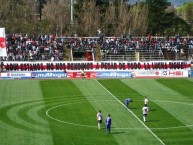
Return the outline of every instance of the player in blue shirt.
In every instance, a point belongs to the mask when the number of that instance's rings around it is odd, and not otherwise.
[[[128,109],[129,107],[129,103],[134,101],[129,98],[126,99],[125,100],[125,104]]]
[[[106,119],[106,134],[109,134],[110,133],[111,125],[111,120],[110,113]]]

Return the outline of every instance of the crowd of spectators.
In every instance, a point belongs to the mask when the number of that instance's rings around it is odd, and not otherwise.
[[[183,53],[188,52],[186,53],[192,54],[193,50],[193,38],[189,37],[182,37],[178,35],[174,37],[152,37],[150,34],[146,37],[133,37],[130,35],[126,36],[122,35],[119,37],[106,37],[101,34],[97,37],[57,37],[54,35],[29,35],[15,34],[11,35],[7,34],[6,37],[7,52],[8,56],[5,59],[8,61],[30,61],[51,60],[53,61],[64,60],[65,56],[64,49],[70,49],[74,52],[82,52],[91,51],[96,52],[96,49],[100,49],[103,60],[105,60],[105,56],[110,55],[124,55],[131,54],[136,52],[142,52],[148,54],[153,54],[158,56],[163,55],[163,51],[178,53]]]
[[[56,39],[55,35],[30,35],[24,34],[26,35],[18,34],[11,34],[13,35],[7,34],[6,36],[7,56],[5,59],[8,61],[30,61],[37,60],[35,61],[42,60],[62,60],[64,55],[64,51],[63,44],[62,42]]]
[[[106,40],[102,45],[103,50],[109,50],[109,53],[112,54],[125,54],[126,52],[134,50],[135,51],[140,51],[140,50],[147,53],[162,53],[160,52],[164,49],[170,50],[168,51],[173,51],[177,52],[181,50],[179,49],[189,48],[193,48],[193,38],[183,38],[179,36],[168,38],[170,37],[150,37],[152,36],[144,37],[137,37],[133,38],[130,36],[127,37],[123,35],[123,36],[118,38],[112,39],[113,38],[106,39]]]
[[[193,37],[182,37],[178,35],[174,37],[153,37],[149,35],[146,37],[132,37],[131,35],[125,36],[126,35],[122,35],[119,37],[106,37],[102,35],[98,36],[100,37],[86,37],[80,38],[82,37],[72,38],[64,38],[66,39],[65,43],[67,44],[69,48],[73,48],[71,49],[76,52],[91,51],[96,51],[96,49],[100,48],[102,57],[104,61],[107,55],[125,55],[129,54],[134,55],[136,51],[137,52],[141,52],[147,56],[148,54],[156,56],[164,56],[163,52],[169,53],[173,53],[173,54],[177,53],[181,54],[185,53],[192,54],[193,52]]]

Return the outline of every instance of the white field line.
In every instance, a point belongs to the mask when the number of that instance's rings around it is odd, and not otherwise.
[[[163,141],[155,134],[139,119],[133,112],[128,109],[129,112],[143,125],[156,139],[160,141],[161,144],[165,145]],[[103,88],[114,98],[122,105],[125,107],[125,104],[124,104],[118,99],[106,88],[99,82],[95,79],[98,84]]]
[[[87,102],[88,101],[84,101],[80,102],[70,103],[62,104],[49,108],[50,109],[46,110],[46,115],[50,118],[58,122],[67,124],[72,125],[84,127],[93,128],[98,128],[97,126],[93,126],[81,124],[73,123],[74,122],[69,122],[62,120],[57,119],[53,117],[50,115],[49,116],[49,111],[50,111],[57,108],[62,106],[71,105],[83,103]],[[187,127],[193,127],[193,125],[185,125],[183,126],[176,126],[172,127],[158,128],[151,128],[149,129],[156,130],[164,130],[173,129],[177,129]],[[115,129],[130,130],[146,130],[146,128],[134,128],[126,127],[124,128],[112,128]],[[113,100],[100,100],[103,101],[109,101],[107,102],[111,101],[115,101]],[[95,100],[89,100],[92,101],[97,101]]]
[[[90,126],[81,124],[71,123],[73,122],[68,122],[61,120],[55,118],[49,115],[49,111],[61,106],[70,105],[82,103],[85,103],[83,102],[75,102],[77,103],[72,103],[62,104],[52,107],[47,110],[46,111],[46,115],[50,118],[61,123],[63,123],[71,125],[80,126],[84,127],[97,128],[94,126]],[[87,102],[86,100],[85,102]]]

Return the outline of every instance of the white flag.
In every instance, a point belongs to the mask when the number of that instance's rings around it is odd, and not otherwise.
[[[6,45],[6,39],[5,32],[5,28],[0,28],[0,56],[7,56]]]

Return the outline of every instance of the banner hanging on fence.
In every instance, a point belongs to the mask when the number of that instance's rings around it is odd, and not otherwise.
[[[77,61],[71,62],[73,61],[53,62],[15,62],[5,61],[4,64],[3,69],[7,71],[66,71],[78,71],[82,70],[89,71],[87,70],[96,71],[112,71],[116,70],[117,71],[124,71],[143,70],[191,70],[191,62],[189,61],[160,61],[136,62],[132,62],[124,61],[120,62],[114,61],[105,61],[101,62],[95,61],[97,62],[91,61]]]
[[[0,28],[0,56],[7,56],[6,48],[6,44],[5,33],[5,28]]]

